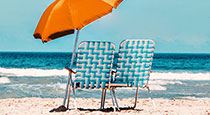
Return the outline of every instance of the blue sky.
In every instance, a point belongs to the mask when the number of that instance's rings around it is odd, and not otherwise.
[[[124,2],[115,10],[110,14],[90,24],[81,30],[79,38],[79,42],[87,40],[101,40],[114,42],[118,48],[121,40],[128,39],[135,39],[139,38],[144,39],[153,39],[156,44],[156,53],[210,53],[210,0],[124,0]],[[40,52],[38,51],[47,52],[72,52],[75,35],[69,35],[65,37],[57,39],[48,43],[44,44],[39,40],[34,39],[32,35],[41,16],[44,11],[54,0],[3,0],[0,5],[0,51],[33,51]]]

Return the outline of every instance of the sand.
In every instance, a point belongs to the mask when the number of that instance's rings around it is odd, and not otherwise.
[[[98,109],[100,106],[100,99],[90,98],[77,98],[77,104],[78,108],[82,108],[84,110],[69,110],[65,112],[59,112],[49,113],[50,110],[61,105],[63,99],[61,98],[10,98],[6,99],[0,99],[0,115],[38,115],[42,114],[47,115],[52,115],[57,114],[55,115],[77,114],[83,115],[86,114],[96,115],[101,114],[132,114],[153,115],[210,115],[210,99],[177,99],[173,100],[165,99],[154,99],[155,102],[157,107],[153,108],[152,102],[148,99],[139,99],[138,102],[137,106],[135,110],[121,110],[120,112],[106,111],[99,111]],[[118,101],[120,106],[132,105],[133,99],[128,98],[130,99],[119,99]],[[107,99],[105,107],[107,108],[112,107],[111,99]],[[73,108],[74,106],[73,101],[70,102],[70,107]]]

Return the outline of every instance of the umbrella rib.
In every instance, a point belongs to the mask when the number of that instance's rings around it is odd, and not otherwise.
[[[72,13],[71,4],[68,4],[68,7],[69,11],[68,9],[69,14],[72,14],[74,13]],[[72,15],[71,16],[69,15],[68,16],[69,18],[72,22],[73,27],[75,28],[75,26],[73,22],[74,20],[73,21]]]
[[[112,9],[111,9],[106,12],[102,14],[98,15],[95,16],[84,21],[84,23],[78,26],[78,29],[81,30],[84,26],[89,24],[93,22],[93,21],[106,15],[110,13],[111,11],[112,13]]]
[[[108,0],[101,0],[104,2],[110,5],[116,9],[117,9],[118,5],[124,0],[117,0],[114,2],[113,3],[115,4],[113,4],[109,2],[111,0],[106,1]]]

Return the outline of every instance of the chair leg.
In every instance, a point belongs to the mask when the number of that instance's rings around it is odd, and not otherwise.
[[[148,94],[150,98],[150,99],[152,102],[154,108],[156,108],[156,106],[155,102],[152,98],[151,93],[151,91],[148,85],[147,90],[148,88]]]
[[[104,101],[104,89],[105,91],[104,87],[102,90],[101,99],[101,104],[100,109],[102,110],[103,109]]]
[[[112,90],[115,101],[115,102],[117,106],[117,108],[120,112],[120,109],[116,98],[114,89],[110,89]]]
[[[69,104],[71,91],[71,85],[70,83],[68,94],[67,105],[67,109],[69,109]]]
[[[105,89],[104,95],[102,108],[104,109],[105,104],[106,94],[107,89]]]
[[[75,91],[72,87],[73,91],[73,96],[74,100],[75,110],[77,110],[77,106],[76,99]]]
[[[76,97],[75,93],[76,94],[74,87],[74,84],[72,78],[71,80],[71,89],[73,92],[73,96],[74,100],[75,110],[77,110]]]
[[[114,101],[112,91],[110,88],[110,93],[112,100],[114,112],[116,112],[115,102]]]
[[[137,87],[136,92],[135,102],[133,108],[134,109],[135,108],[137,104],[138,94],[139,87]]]
[[[72,86],[73,82],[71,80],[69,87],[68,97],[67,102],[67,109],[69,109],[69,104],[70,100],[71,90],[73,91],[74,105],[76,110],[77,108],[76,100],[75,91]]]
[[[112,89],[110,90],[110,94],[112,99],[112,102],[114,107],[114,111],[117,111],[115,110],[117,108],[120,111],[119,105],[119,106],[116,97],[114,89]],[[133,109],[136,107],[137,104],[137,99],[138,99],[138,90],[139,90],[139,87],[138,86],[136,91],[135,103],[134,103],[134,106],[132,107]],[[115,106],[115,103],[116,103],[116,106]],[[117,106],[117,107],[116,107]]]

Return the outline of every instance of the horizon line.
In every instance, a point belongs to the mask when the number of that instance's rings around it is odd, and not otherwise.
[[[63,51],[0,51],[0,53],[73,53],[71,52],[65,51],[67,52]],[[210,53],[199,53],[195,52],[197,53],[193,53],[187,52],[188,53],[184,52],[177,52],[179,53],[175,52],[154,52],[154,54],[210,54]],[[117,53],[119,52],[114,52]]]

